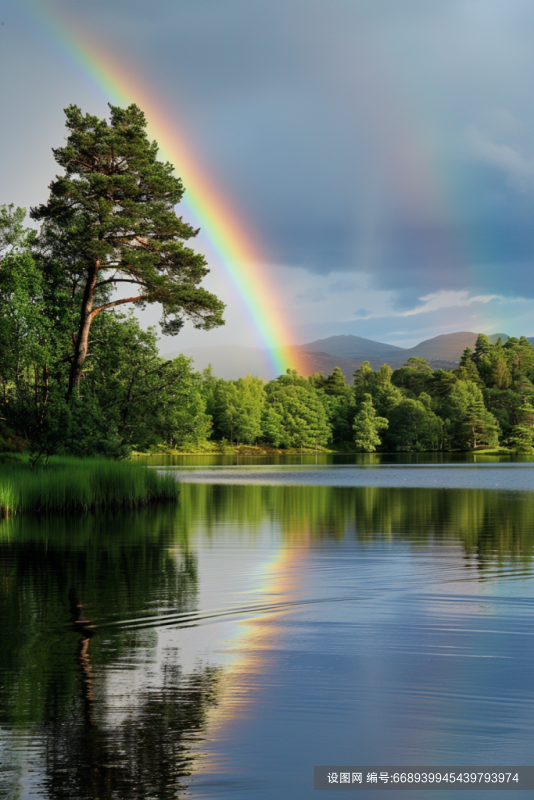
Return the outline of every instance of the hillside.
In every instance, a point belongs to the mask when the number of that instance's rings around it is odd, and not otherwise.
[[[373,341],[361,337],[349,335],[331,337],[302,345],[301,350],[325,353],[332,356],[339,356],[358,361],[369,360],[372,366],[380,361],[379,367],[385,361],[393,367],[402,366],[409,357],[414,356],[423,358],[436,367],[446,364],[453,364],[457,366],[463,351],[466,347],[474,348],[478,334],[471,332],[459,332],[450,334],[445,334],[426,340],[411,348],[401,348],[397,346]],[[508,338],[506,334],[494,334],[488,338],[494,343],[500,335],[504,342]]]
[[[404,351],[406,358],[413,356],[423,358],[432,364],[434,362],[447,362],[452,365],[457,366],[463,351],[467,347],[474,349],[478,334],[470,332],[457,332],[459,333],[446,334],[438,336],[420,343],[414,347]],[[488,337],[493,344],[500,337],[504,343],[508,337],[506,334],[495,334]]]
[[[405,353],[405,349],[397,346],[376,341],[353,335],[338,335],[304,344],[300,348],[307,351],[324,353],[354,360],[363,360],[384,359],[396,354],[400,357]]]
[[[175,358],[182,352],[184,356],[193,358],[195,369],[201,370],[212,364],[215,375],[226,380],[236,380],[249,374],[255,375],[267,381],[277,376],[268,352],[263,350],[236,345],[215,345],[210,347],[187,348],[182,351],[174,351],[161,354],[167,359]],[[329,375],[337,365],[347,377],[347,381],[351,383],[354,370],[358,368],[364,359],[356,360],[331,355],[325,352],[314,352],[304,351],[299,358],[300,362],[304,364],[303,372],[307,375],[317,372]],[[288,353],[290,359],[293,348]],[[383,358],[380,363],[385,363]]]
[[[404,348],[351,335],[333,336],[299,346],[300,353],[299,360],[304,363],[303,371],[307,375],[317,372],[328,374],[338,365],[347,378],[347,382],[351,382],[352,373],[367,359],[374,370],[387,363],[394,369],[401,367],[410,356],[425,358],[434,369],[451,369],[458,365],[463,350],[467,347],[474,348],[478,334],[471,332],[458,332],[438,336],[422,342],[411,348]],[[250,373],[266,380],[276,377],[274,367],[267,351],[239,345],[214,345],[204,347],[188,348],[182,351],[174,351],[162,354],[167,358],[176,357],[180,352],[193,359],[196,370],[202,370],[212,363],[215,376],[230,380],[235,380]],[[494,343],[500,335],[503,341],[508,338],[506,334],[495,334],[488,337]],[[294,350],[288,348],[288,355]]]

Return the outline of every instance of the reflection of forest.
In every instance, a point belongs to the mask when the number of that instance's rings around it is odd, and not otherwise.
[[[484,558],[493,556],[531,558],[534,545],[534,493],[484,490],[379,488],[375,487],[345,488],[317,486],[288,486],[183,484],[179,514],[183,524],[188,529],[195,526],[213,536],[222,523],[233,524],[250,531],[266,520],[277,524],[288,542],[304,537],[310,541],[355,537],[361,541],[398,537],[412,542],[452,539],[460,542],[469,554],[479,554],[482,567]]]
[[[134,666],[149,659],[155,640],[148,631],[99,631],[99,622],[134,618],[139,614],[164,612],[168,608],[186,611],[194,608],[197,589],[196,559],[188,549],[186,539],[173,537],[174,553],[168,552],[168,514],[139,514],[126,517],[23,521],[9,526],[9,540],[0,545],[0,611],[2,618],[2,639],[0,649],[0,727],[39,738],[44,753],[40,783],[49,798],[115,798],[176,797],[180,777],[189,774],[191,741],[203,728],[206,710],[215,700],[218,678],[218,670],[200,668],[184,675],[174,656],[158,667],[159,676],[155,686],[134,687]],[[7,796],[17,797],[21,766],[13,750],[10,764],[3,762],[0,772],[0,791],[7,788]],[[114,682],[112,691],[106,685],[110,675]],[[118,684],[122,698],[113,697]]]
[[[511,557],[530,561],[533,549],[534,493],[478,490],[405,489],[183,484],[180,505],[127,515],[48,519],[16,518],[0,522],[0,610],[2,625],[0,648],[0,729],[36,737],[41,743],[40,783],[47,798],[108,798],[175,797],[182,780],[192,769],[192,743],[202,735],[208,708],[216,702],[221,675],[216,669],[199,667],[185,674],[175,651],[157,667],[158,677],[151,683],[135,683],[135,675],[154,667],[156,635],[150,628],[126,628],[108,623],[159,614],[194,611],[197,602],[198,580],[194,542],[230,535],[233,548],[239,540],[248,544],[268,528],[290,545],[356,540],[362,543],[398,539],[412,544],[459,541],[467,553],[477,555],[481,571],[490,562]],[[0,792],[5,786],[13,796],[23,767],[14,752],[11,764],[0,763]]]

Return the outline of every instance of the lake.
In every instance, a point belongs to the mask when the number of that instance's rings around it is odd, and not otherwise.
[[[130,514],[40,518],[27,516],[0,521],[0,795],[9,798],[115,799],[132,798],[314,798],[313,766],[326,764],[459,766],[532,765],[534,748],[534,461],[483,456],[431,458],[424,456],[336,456],[161,458],[146,461],[154,468],[173,470],[182,487],[179,505]],[[462,798],[466,792],[445,789],[436,796]],[[410,797],[413,793],[393,789],[386,797]],[[422,800],[436,793],[423,789],[414,795]],[[475,797],[496,796],[483,788]]]

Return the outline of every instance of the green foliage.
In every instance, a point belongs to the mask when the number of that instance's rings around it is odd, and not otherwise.
[[[508,389],[512,381],[511,373],[507,361],[505,357],[495,359],[492,369],[492,377],[494,382],[498,389],[502,390],[504,389]]]
[[[360,367],[353,374],[353,380],[354,392],[357,399],[361,401],[365,393],[372,392],[376,382],[376,376],[370,365],[370,361],[363,361]]]
[[[21,228],[25,210],[0,207],[0,237],[8,248],[0,260],[0,388],[4,409],[12,409],[15,401],[24,393],[30,401],[25,411],[32,419],[28,424],[38,424],[42,417],[53,388],[52,383],[57,383],[65,369],[55,346],[54,331],[62,325],[57,319],[57,307],[49,295],[45,279],[31,252],[34,233]]]
[[[471,362],[473,357],[473,351],[468,347],[466,347],[463,352],[463,353],[461,357],[459,367],[463,367],[467,365],[467,363]]]
[[[459,380],[469,381],[483,387],[483,383],[478,370],[473,360],[467,360],[464,365],[460,365],[456,373]]]
[[[181,180],[174,176],[172,164],[157,161],[158,145],[147,138],[145,116],[137,106],[131,105],[126,109],[110,106],[110,121],[101,120],[72,105],[65,110],[68,134],[65,146],[53,150],[55,159],[65,172],[51,183],[49,202],[32,210],[32,218],[42,222],[41,245],[43,258],[48,262],[59,263],[65,283],[75,287],[74,346],[70,367],[69,394],[78,385],[90,347],[89,334],[95,317],[102,312],[125,303],[159,303],[163,309],[162,329],[168,334],[178,333],[187,317],[198,327],[207,329],[222,324],[223,303],[199,285],[207,271],[205,259],[184,244],[198,233],[175,214],[175,205],[181,200],[184,190]],[[130,285],[134,295],[121,299],[111,299],[111,291],[120,284]]]
[[[348,386],[349,391],[347,394],[339,395],[328,395],[320,396],[326,411],[329,424],[332,430],[332,441],[337,444],[349,443],[352,439],[352,428],[356,407],[356,403],[354,394]]]
[[[519,423],[513,426],[509,440],[514,452],[520,454],[534,454],[534,408],[530,403],[526,403],[518,409]]]
[[[316,389],[324,389],[326,381],[327,380],[323,374],[318,372],[308,376],[308,382]]]
[[[265,388],[267,399],[263,425],[267,440],[276,447],[280,446],[291,448],[312,447],[316,444],[325,446],[331,438],[331,429],[324,406],[317,393],[306,379],[302,378],[294,371],[288,370],[286,374],[267,384]]]
[[[453,387],[443,407],[443,414],[449,421],[449,444],[460,449],[467,447],[472,448],[482,445],[498,445],[499,426],[496,419],[485,407],[482,393],[478,385],[468,381],[458,381]]]
[[[209,435],[211,421],[205,410],[205,402],[200,392],[200,378],[192,372],[190,359],[180,356],[170,362],[159,357],[155,329],[143,331],[133,315],[110,314],[102,316],[95,326],[95,344],[80,386],[81,400],[73,399],[88,408],[87,419],[95,418],[96,427],[103,427],[99,419],[106,419],[107,439],[115,443],[111,448],[110,455],[128,455],[132,449],[145,450],[162,442],[170,443],[187,441],[197,443]],[[92,432],[94,425],[87,428],[87,441],[80,441],[80,450],[76,450],[75,442],[71,440],[67,448],[69,452],[91,453],[91,440],[96,440]],[[98,446],[94,452],[102,452],[102,446]]]
[[[380,367],[378,378],[378,380],[381,386],[386,386],[391,383],[392,373],[393,371],[391,367],[385,363]]]
[[[496,387],[484,389],[484,403],[487,410],[491,412],[497,421],[501,430],[505,442],[512,434],[512,428],[520,422],[520,408],[524,402],[524,394],[511,389],[501,390]]]
[[[66,377],[64,364],[54,356],[55,333],[53,328],[30,348],[31,336],[26,337],[16,371],[11,373],[4,386],[4,414],[10,426],[26,440],[33,460],[38,461],[57,452],[68,453],[80,456],[101,454],[117,458],[127,456],[134,449],[146,450],[160,443],[190,442],[197,444],[209,436],[211,423],[200,388],[200,376],[195,376],[191,369],[190,360],[182,356],[168,362],[159,357],[155,330],[142,331],[135,317],[115,313],[101,316],[93,327],[94,340],[91,354],[76,392],[69,397],[65,396]],[[38,324],[32,333],[36,337],[40,330]]]
[[[336,366],[333,371],[326,379],[323,387],[326,394],[330,396],[340,396],[345,397],[350,390],[345,381],[345,377],[340,368]]]
[[[479,334],[476,341],[475,346],[475,350],[472,357],[474,362],[478,364],[491,350],[492,346],[486,334]]]
[[[235,440],[247,444],[252,444],[262,437],[262,428],[261,421],[265,398],[263,383],[261,379],[249,376],[228,383],[222,380],[218,380],[214,388],[213,405],[213,410],[219,434],[231,442]]]
[[[432,396],[439,402],[444,401],[449,395],[453,387],[459,379],[458,374],[459,370],[455,372],[439,369],[434,372],[432,382],[429,384],[428,389]]]
[[[393,450],[410,452],[417,451],[435,451],[443,448],[443,422],[431,409],[431,399],[428,394],[422,393],[418,400],[407,398],[403,399],[391,412],[389,419],[390,427],[388,442]]]
[[[353,423],[354,438],[354,442],[357,449],[366,452],[374,452],[381,443],[379,432],[388,428],[388,420],[377,415],[373,405],[371,394],[365,393]]]
[[[410,357],[403,367],[394,371],[391,378],[391,382],[397,387],[404,390],[410,397],[416,398],[424,391],[428,391],[432,383],[433,375],[432,369],[424,359],[416,357]]]

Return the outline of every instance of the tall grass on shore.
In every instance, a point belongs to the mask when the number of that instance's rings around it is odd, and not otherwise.
[[[49,513],[54,512],[84,512],[100,509],[130,509],[158,502],[177,501],[179,494],[179,486],[175,478],[131,462],[117,462],[101,459],[55,458],[47,466],[36,466],[33,470],[28,463],[18,463],[0,464],[0,517],[25,512]]]

